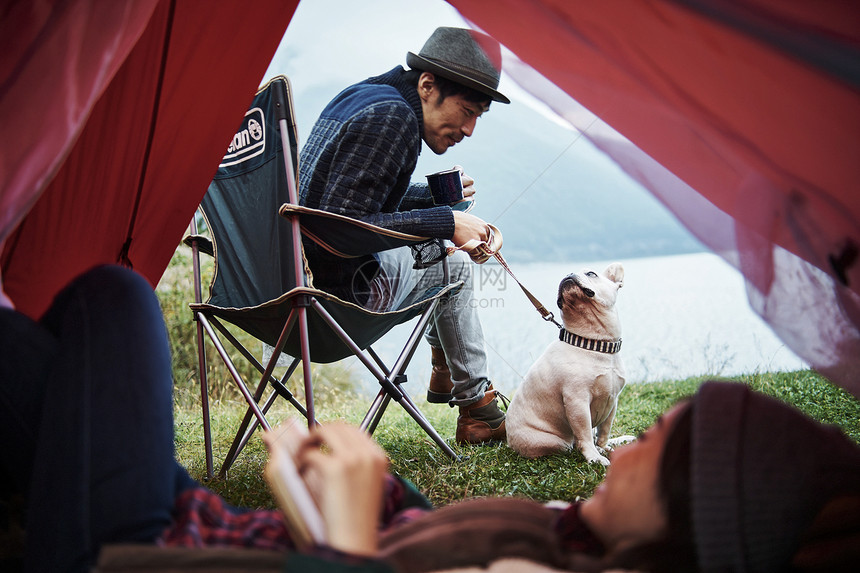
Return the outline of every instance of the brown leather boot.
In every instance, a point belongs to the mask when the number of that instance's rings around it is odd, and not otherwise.
[[[490,384],[483,398],[474,403],[459,408],[460,412],[457,423],[456,440],[459,443],[477,444],[494,441],[506,441],[505,414],[499,408],[497,401],[497,393]]]
[[[446,359],[443,349],[431,346],[431,359],[432,369],[427,396],[427,401],[431,403],[442,404],[447,403],[453,398],[452,393],[453,385]]]

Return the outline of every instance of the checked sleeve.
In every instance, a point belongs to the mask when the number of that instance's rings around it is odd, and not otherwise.
[[[425,236],[448,238],[453,234],[453,215],[448,207],[436,207],[399,211],[400,206],[410,187],[410,178],[415,168],[421,143],[416,117],[405,102],[398,100],[376,102],[342,123],[332,120],[318,122],[314,139],[308,141],[308,146],[328,144],[326,148],[318,151],[319,163],[328,165],[326,181],[315,181],[313,186],[317,191],[323,183],[324,188],[317,208],[350,216],[388,229]]]

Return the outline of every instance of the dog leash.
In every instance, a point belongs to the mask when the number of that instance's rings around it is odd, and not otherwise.
[[[614,354],[620,351],[622,342],[621,338],[614,340],[596,340],[583,337],[568,331],[554,319],[554,315],[518,280],[500,253],[502,242],[501,232],[492,225],[488,224],[488,241],[471,240],[458,247],[449,247],[445,250],[449,256],[458,250],[465,250],[475,263],[482,264],[491,257],[495,258],[506,271],[517,283],[544,320],[555,324],[559,330],[559,340],[587,350],[608,354]],[[508,399],[497,392],[504,402]]]
[[[500,249],[502,245],[502,235],[498,228],[488,223],[488,241],[473,239],[458,247],[448,247],[446,252],[449,256],[458,250],[465,250],[475,263],[482,264],[491,257],[495,258],[504,269],[515,281],[529,300],[545,321],[552,322],[561,330],[563,326],[556,321],[552,312],[548,311],[544,305],[523,285],[515,275],[500,253]]]
[[[500,253],[497,250],[493,255],[520,286],[523,291],[541,315],[545,321],[552,321],[559,329],[559,340],[586,350],[594,351],[607,354],[614,354],[620,352],[622,341],[620,338],[615,340],[597,340],[586,338],[568,331],[560,324],[555,321],[553,314],[544,307],[537,298],[532,295],[517,279],[504,260]]]
[[[544,321],[551,322],[561,329],[563,326],[556,321],[552,312],[548,311],[544,305],[520,282],[511,270],[499,251],[495,251],[493,255],[500,264],[517,283],[523,292],[539,313]]]

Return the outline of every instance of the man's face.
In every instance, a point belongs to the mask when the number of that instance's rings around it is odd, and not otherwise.
[[[486,110],[486,106],[466,100],[462,95],[452,95],[439,102],[438,91],[434,85],[430,90],[422,93],[422,101],[424,128],[424,141],[433,152],[441,155],[450,147],[460,142],[465,137],[471,136],[475,128],[477,120]]]

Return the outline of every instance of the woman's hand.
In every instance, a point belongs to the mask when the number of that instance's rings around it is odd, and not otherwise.
[[[291,436],[290,452],[293,456],[299,471],[316,501],[326,524],[329,545],[338,550],[359,555],[373,555],[378,548],[377,536],[384,489],[384,477],[388,467],[388,458],[382,450],[365,432],[354,426],[339,422],[334,422],[316,428],[307,433],[294,432]]]

